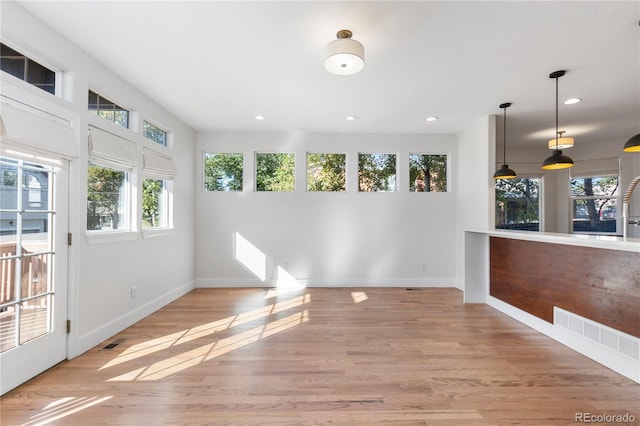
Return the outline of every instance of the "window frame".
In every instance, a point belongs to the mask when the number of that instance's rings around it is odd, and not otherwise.
[[[408,152],[408,170],[409,186],[408,191],[412,193],[446,193],[450,192],[449,187],[449,180],[450,158],[449,154],[445,153],[423,152]],[[427,190],[421,191],[412,190],[411,171],[413,166],[412,161],[412,156],[436,156],[445,157],[445,167],[444,174],[445,172],[444,182],[445,190],[425,191]]]
[[[173,181],[169,179],[165,179],[154,176],[149,176],[143,175],[142,184],[142,203],[140,215],[140,228],[144,238],[146,238],[163,235],[172,231],[174,227],[173,220]],[[162,210],[160,226],[150,227],[144,227],[144,184],[146,180],[153,180],[162,182],[162,185],[159,204],[160,206],[159,210]]]
[[[133,114],[131,109],[126,108],[118,104],[114,101],[104,96],[100,93],[96,91],[89,87],[88,92],[87,105],[87,109],[90,114],[94,114],[99,117],[120,127],[126,129],[131,130],[132,118]],[[100,101],[101,99],[113,105],[113,120],[100,114]],[[116,111],[126,111],[126,126],[122,125],[119,121],[116,120]],[[92,94],[97,96],[96,102],[96,106],[95,110],[91,108],[91,98]]]
[[[3,40],[0,43],[10,49],[22,56],[27,61],[23,74],[24,78],[28,72],[28,61],[29,61],[53,73],[54,80],[53,85],[53,92],[48,91],[39,85],[28,81],[27,79],[19,77],[9,72],[0,69],[1,72],[20,82],[19,84],[38,89],[38,93],[44,92],[56,97],[61,97],[62,91],[63,73],[59,68],[52,66],[46,61],[37,58],[37,55],[33,55],[20,48],[14,47],[16,46]]]
[[[395,193],[399,192],[399,184],[398,179],[399,169],[398,165],[399,160],[399,156],[397,152],[357,152],[357,193]],[[362,190],[361,183],[361,177],[360,160],[362,155],[378,155],[393,156],[395,160],[394,163],[394,167],[393,190],[383,191],[376,190],[372,191],[366,191]]]
[[[220,193],[231,192],[229,193],[238,192],[243,192],[245,187],[244,182],[245,166],[245,157],[243,152],[218,152],[202,151],[202,174],[201,189],[203,192]],[[240,176],[240,189],[227,189],[223,190],[213,189],[207,189],[207,179],[206,164],[209,155],[212,158],[218,155],[237,155],[241,157],[242,170]]]
[[[569,176],[568,186],[569,202],[569,232],[573,234],[584,235],[597,235],[612,236],[621,235],[621,231],[623,225],[622,221],[623,191],[620,186],[621,182],[621,178],[620,173],[616,174],[587,173]],[[615,224],[615,231],[610,232],[602,231],[576,231],[574,228],[574,204],[576,200],[615,200],[616,205]],[[607,178],[610,177],[617,177],[617,182],[616,195],[572,195],[571,184],[572,180],[596,179]]]
[[[494,182],[494,228],[497,229],[514,230],[530,232],[542,232],[544,228],[544,176],[536,175],[519,174],[516,178],[507,180],[507,182],[514,180],[523,180],[521,179],[536,180],[539,182],[538,187],[538,202],[537,206],[538,226],[538,230],[532,230],[512,228],[499,228],[496,220],[498,204],[498,199],[495,195],[497,181]]]
[[[347,154],[340,152],[317,152],[307,151],[305,159],[305,184],[306,192],[315,193],[336,193],[347,192]],[[310,189],[309,185],[310,185],[309,177],[310,175],[310,166],[309,157],[312,155],[340,155],[344,157],[344,162],[342,170],[343,174],[343,186],[341,190],[318,190]]]
[[[288,152],[266,151],[256,151],[254,154],[254,192],[267,193],[292,193],[296,192],[296,170],[297,160],[295,152]],[[291,190],[277,190],[259,189],[258,184],[258,176],[259,156],[262,155],[283,155],[292,156],[293,160],[293,167],[292,172],[293,182]]]
[[[142,122],[142,127],[141,132],[142,136],[151,141],[161,146],[169,147],[169,131],[168,131],[161,127],[156,125],[155,123],[149,120],[143,119]],[[146,125],[153,127],[159,131],[163,132],[164,136],[164,143],[160,142],[146,135]]]
[[[123,166],[122,168],[112,165],[101,164],[98,160],[93,162],[90,160],[87,165],[87,178],[86,182],[87,188],[87,218],[88,220],[89,200],[89,192],[88,188],[89,182],[88,176],[90,167],[94,166],[117,171],[124,173],[124,180],[122,186],[123,192],[120,196],[123,203],[122,211],[118,213],[125,218],[125,226],[117,229],[88,229],[89,222],[86,223],[85,230],[87,237],[91,238],[102,237],[110,240],[135,239],[136,229],[136,224],[134,220],[134,190],[132,182],[136,181],[135,169],[129,170]]]

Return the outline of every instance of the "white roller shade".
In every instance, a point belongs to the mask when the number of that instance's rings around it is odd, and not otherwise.
[[[133,142],[113,134],[94,127],[89,127],[89,158],[92,163],[104,166],[127,170],[133,169],[139,163],[139,156],[136,144]]]
[[[3,155],[12,156],[30,157],[31,161],[38,161],[44,159],[50,159],[52,163],[62,163],[58,159],[73,159],[78,157],[78,151],[74,139],[73,131],[68,124],[63,124],[52,116],[51,118],[25,110],[17,108],[3,101],[0,105],[0,126],[1,146]]]
[[[144,170],[143,174],[148,177],[151,177],[159,179],[171,180],[175,178],[176,174],[176,168],[174,160],[170,157],[151,149],[145,147],[143,148]]]
[[[609,158],[586,160],[578,160],[574,162],[574,166],[570,169],[571,177],[583,177],[606,176],[619,176],[619,157],[611,157]]]

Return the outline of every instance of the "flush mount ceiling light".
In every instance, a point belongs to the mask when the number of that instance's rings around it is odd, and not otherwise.
[[[636,135],[630,138],[625,144],[623,150],[625,152],[640,152],[640,134],[636,134]]]
[[[436,116],[429,116],[431,117],[427,117],[426,120],[428,122],[434,122],[438,120],[438,117]]]
[[[570,148],[574,146],[574,138],[564,137],[563,136],[566,132],[561,130],[557,132],[558,137],[548,141],[548,149],[565,149]]]
[[[331,73],[338,75],[351,75],[357,73],[363,69],[364,65],[364,48],[362,44],[355,40],[351,39],[353,33],[348,30],[340,30],[337,34],[337,39],[330,42],[326,47],[325,54],[326,52],[325,68]]]
[[[559,136],[562,136],[558,130],[558,79],[566,74],[566,71],[560,70],[550,74],[549,77],[556,80],[556,95],[555,99],[556,103],[556,137],[554,140],[554,150],[552,155],[543,161],[542,169],[547,170],[553,170],[573,167],[574,163],[570,157],[563,155],[559,147]]]
[[[509,179],[517,177],[516,172],[510,169],[506,163],[506,146],[507,142],[506,137],[506,108],[510,107],[512,103],[504,103],[499,105],[503,110],[503,163],[500,169],[495,172],[493,176],[495,180],[502,179]]]

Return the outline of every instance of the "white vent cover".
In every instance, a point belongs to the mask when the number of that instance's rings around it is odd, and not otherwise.
[[[584,337],[591,342],[635,360],[640,360],[640,339],[570,312],[554,306],[554,324],[576,335]]]

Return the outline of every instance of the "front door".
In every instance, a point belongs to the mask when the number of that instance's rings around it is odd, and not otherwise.
[[[66,358],[67,278],[67,233],[68,225],[67,170],[24,160],[0,157],[0,372],[0,395],[7,392]]]

